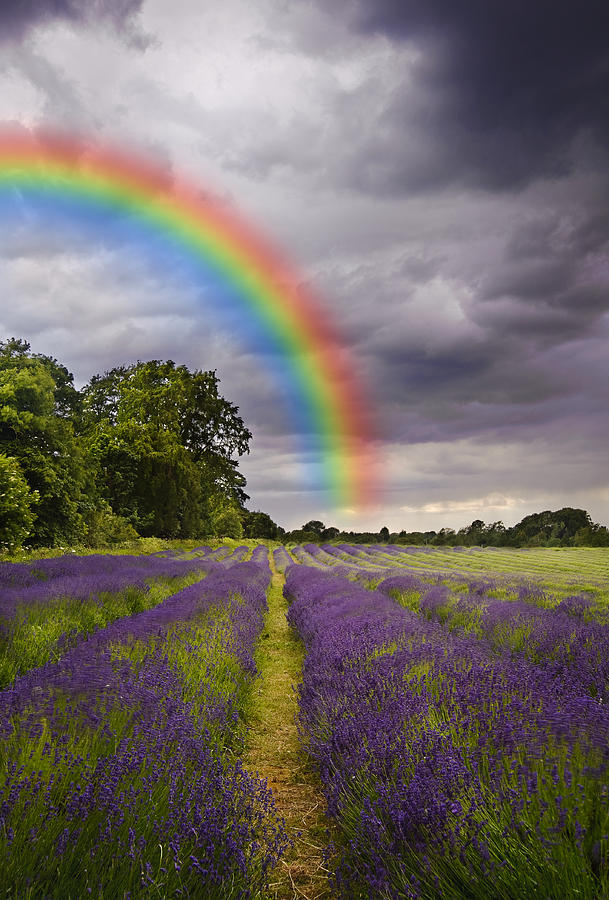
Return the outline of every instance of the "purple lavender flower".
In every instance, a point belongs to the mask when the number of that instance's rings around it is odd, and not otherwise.
[[[558,884],[561,896],[597,895],[598,855],[591,851],[603,837],[605,812],[598,818],[598,793],[608,774],[609,714],[604,706],[548,668],[524,658],[494,657],[485,641],[457,634],[392,602],[389,597],[310,567],[290,567],[286,584],[290,620],[304,641],[307,651],[299,694],[301,734],[318,767],[330,809],[345,832],[345,848],[336,873],[336,887],[343,896],[432,897],[488,897],[490,879],[495,896],[554,896]],[[439,584],[427,591],[440,606],[446,602],[448,586]],[[580,784],[576,795],[567,785]]]
[[[34,874],[36,896],[129,896],[252,897],[262,889],[286,842],[266,785],[244,771],[233,755],[241,725],[240,710],[248,680],[255,669],[252,651],[261,628],[270,574],[268,567],[249,562],[227,568],[214,562],[205,580],[184,589],[155,608],[115,622],[69,651],[61,661],[20,678],[0,696],[7,766],[0,782],[0,838],[6,863],[0,875],[1,887],[16,897],[32,891],[28,878]]]

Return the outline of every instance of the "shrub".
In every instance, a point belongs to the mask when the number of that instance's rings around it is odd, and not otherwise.
[[[135,540],[139,537],[138,533],[124,517],[116,515],[106,501],[100,501],[97,506],[85,516],[85,545],[93,547],[104,547]]]

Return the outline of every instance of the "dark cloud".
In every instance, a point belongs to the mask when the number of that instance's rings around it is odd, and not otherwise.
[[[2,0],[0,7],[0,40],[8,40],[21,39],[31,27],[57,19],[75,22],[108,21],[118,29],[131,26],[133,18],[141,9],[144,0]]]
[[[368,154],[376,148],[377,190],[384,184],[388,190],[439,185],[456,180],[490,189],[513,189],[539,176],[561,176],[571,171],[575,164],[573,141],[582,135],[607,151],[609,144],[609,9],[605,0],[550,0],[495,2],[476,0],[463,5],[450,0],[343,0],[341,13],[362,36],[381,33],[418,51],[402,85],[385,106],[371,130]],[[370,157],[368,167],[361,165],[364,181],[374,176]],[[428,140],[421,142],[414,129],[418,127]],[[401,136],[399,153],[394,141]]]

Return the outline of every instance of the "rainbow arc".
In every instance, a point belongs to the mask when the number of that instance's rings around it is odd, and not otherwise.
[[[374,501],[377,466],[371,438],[370,417],[348,353],[338,337],[318,299],[303,284],[303,278],[258,231],[192,181],[170,177],[162,169],[135,154],[76,137],[43,133],[0,133],[0,202],[14,189],[53,208],[67,205],[74,220],[108,212],[128,215],[151,245],[165,242],[192,263],[192,278],[204,281],[207,276],[226,289],[224,300],[233,306],[233,313],[245,319],[273,356],[274,376],[280,379],[288,401],[289,413],[299,432],[308,435],[308,456],[314,463],[317,489],[322,489],[335,506],[361,509]],[[112,227],[112,216],[104,219],[105,227]]]

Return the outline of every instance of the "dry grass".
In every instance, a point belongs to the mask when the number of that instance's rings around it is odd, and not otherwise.
[[[284,818],[293,845],[271,877],[267,900],[319,900],[332,897],[323,857],[331,826],[325,815],[325,802],[314,771],[299,741],[295,719],[297,707],[294,687],[300,679],[303,655],[302,646],[286,621],[287,603],[282,594],[284,579],[273,567],[273,578],[268,598],[269,610],[256,658],[260,675],[254,687],[249,719],[248,737],[244,761],[246,767],[265,778],[275,797],[279,814]]]

